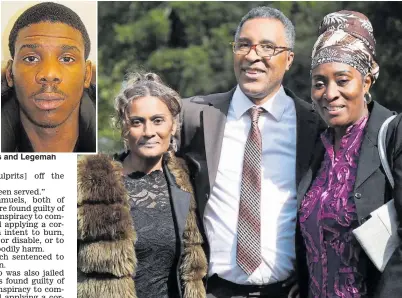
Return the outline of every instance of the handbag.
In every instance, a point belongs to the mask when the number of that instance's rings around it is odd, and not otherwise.
[[[357,228],[353,230],[353,234],[370,259],[379,271],[383,272],[384,269],[391,256],[399,244],[400,239],[397,233],[397,230],[399,223],[394,204],[394,200],[392,199],[377,209],[370,213],[371,217],[365,222]],[[389,123],[397,116],[395,115],[385,120],[380,129],[378,136],[378,149],[381,163],[387,178],[392,188],[394,188],[394,180],[387,160],[386,149],[386,136]]]

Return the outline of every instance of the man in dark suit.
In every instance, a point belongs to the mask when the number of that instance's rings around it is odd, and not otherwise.
[[[224,298],[229,297],[287,297],[289,290],[289,281],[294,274],[295,250],[296,193],[299,182],[309,165],[315,141],[320,133],[322,122],[309,104],[298,98],[289,90],[282,86],[283,75],[289,70],[294,58],[293,50],[295,38],[294,26],[282,12],[268,7],[257,7],[244,16],[237,29],[233,45],[234,69],[238,85],[229,92],[195,97],[184,101],[181,149],[180,153],[186,157],[192,170],[199,211],[208,244],[209,268],[207,286],[208,297]]]

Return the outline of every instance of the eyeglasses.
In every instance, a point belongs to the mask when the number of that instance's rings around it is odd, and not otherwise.
[[[279,54],[285,51],[292,51],[292,48],[276,46],[274,46],[270,44],[256,44],[252,45],[246,42],[232,42],[230,43],[233,47],[233,53],[239,55],[248,55],[252,49],[256,49],[255,50],[258,56],[263,57],[271,57]]]

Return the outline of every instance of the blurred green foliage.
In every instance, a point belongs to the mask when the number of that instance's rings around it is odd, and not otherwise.
[[[402,90],[402,50],[402,2],[236,2],[141,2],[98,2],[98,64],[99,72],[98,81],[99,103],[99,151],[110,152],[123,149],[120,139],[120,132],[113,128],[112,122],[114,98],[119,90],[124,77],[128,72],[141,69],[158,73],[166,83],[179,92],[183,97],[229,91],[236,83],[232,67],[232,54],[230,45],[239,21],[251,8],[264,5],[269,5],[280,10],[291,19],[296,28],[295,60],[290,71],[286,74],[284,84],[305,100],[310,101],[310,57],[312,48],[316,40],[318,26],[323,17],[328,13],[344,9],[363,12],[372,22],[377,43],[377,57],[380,67],[380,77],[371,90],[373,98],[391,109],[402,112],[402,102],[398,97]]]

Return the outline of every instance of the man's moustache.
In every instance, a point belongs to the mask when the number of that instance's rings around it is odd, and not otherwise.
[[[57,88],[56,86],[52,85],[43,85],[41,89],[31,94],[30,97],[32,97],[36,96],[40,94],[47,93],[54,93],[59,94],[65,97],[66,97],[66,94]]]

